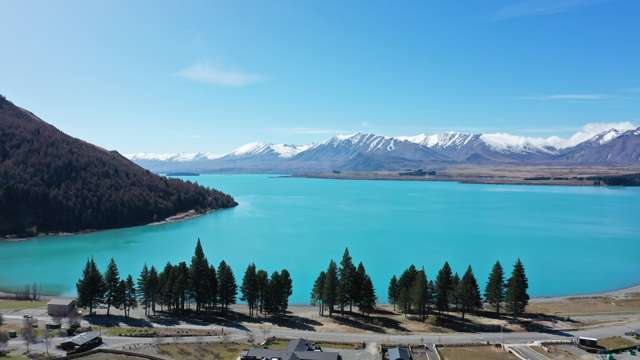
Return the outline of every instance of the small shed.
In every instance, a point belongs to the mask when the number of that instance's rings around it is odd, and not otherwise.
[[[411,360],[412,358],[410,353],[407,348],[401,347],[396,347],[392,348],[387,349],[387,356],[388,360]]]
[[[86,332],[75,336],[65,342],[61,343],[59,347],[64,350],[68,352],[82,352],[87,351],[102,344],[102,339],[97,332]]]
[[[48,302],[47,307],[48,315],[55,317],[66,317],[74,311],[75,311],[75,300],[67,298],[53,298]]]

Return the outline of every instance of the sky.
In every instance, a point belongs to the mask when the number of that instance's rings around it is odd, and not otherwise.
[[[590,122],[640,122],[640,0],[443,1],[185,1],[3,1],[0,13],[0,94],[71,135],[122,153],[147,152],[165,153],[205,151],[222,154],[251,141],[301,144],[324,140],[336,134],[366,132],[388,135],[409,135],[447,131],[504,132],[530,136],[569,136]]]

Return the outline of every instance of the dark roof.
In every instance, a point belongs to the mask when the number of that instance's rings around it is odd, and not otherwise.
[[[387,350],[388,360],[410,360],[411,356],[406,348],[396,347],[395,348],[391,348]]]
[[[48,305],[63,305],[68,306],[74,303],[75,301],[74,299],[66,298],[52,298],[48,303]]]
[[[69,340],[64,343],[67,344],[72,344],[77,346],[81,346],[94,340],[97,338],[99,338],[99,334],[96,332],[86,332],[75,336]]]
[[[297,339],[289,341],[287,349],[280,350],[266,349],[251,349],[247,351],[246,356],[247,357],[259,359],[269,359],[292,360],[339,360],[339,354],[334,352],[329,352],[315,351],[312,345],[307,341],[303,339]]]

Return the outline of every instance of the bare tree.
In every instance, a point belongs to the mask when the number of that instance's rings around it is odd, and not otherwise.
[[[33,328],[34,328],[34,320],[31,318],[24,318],[22,332],[22,336],[26,344],[27,348],[27,353],[31,352],[30,351],[30,345],[36,342],[37,338]]]

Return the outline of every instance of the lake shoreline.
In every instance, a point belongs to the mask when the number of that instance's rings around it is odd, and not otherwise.
[[[21,242],[46,237],[54,237],[58,238],[63,237],[81,235],[114,230],[131,228],[145,226],[155,226],[178,222],[190,220],[223,209],[210,209],[203,211],[196,211],[195,208],[187,211],[175,214],[161,221],[152,222],[138,225],[95,230],[97,229],[87,229],[75,232],[65,232],[43,233],[39,233],[33,236],[25,237],[0,237],[0,243],[4,243]]]

